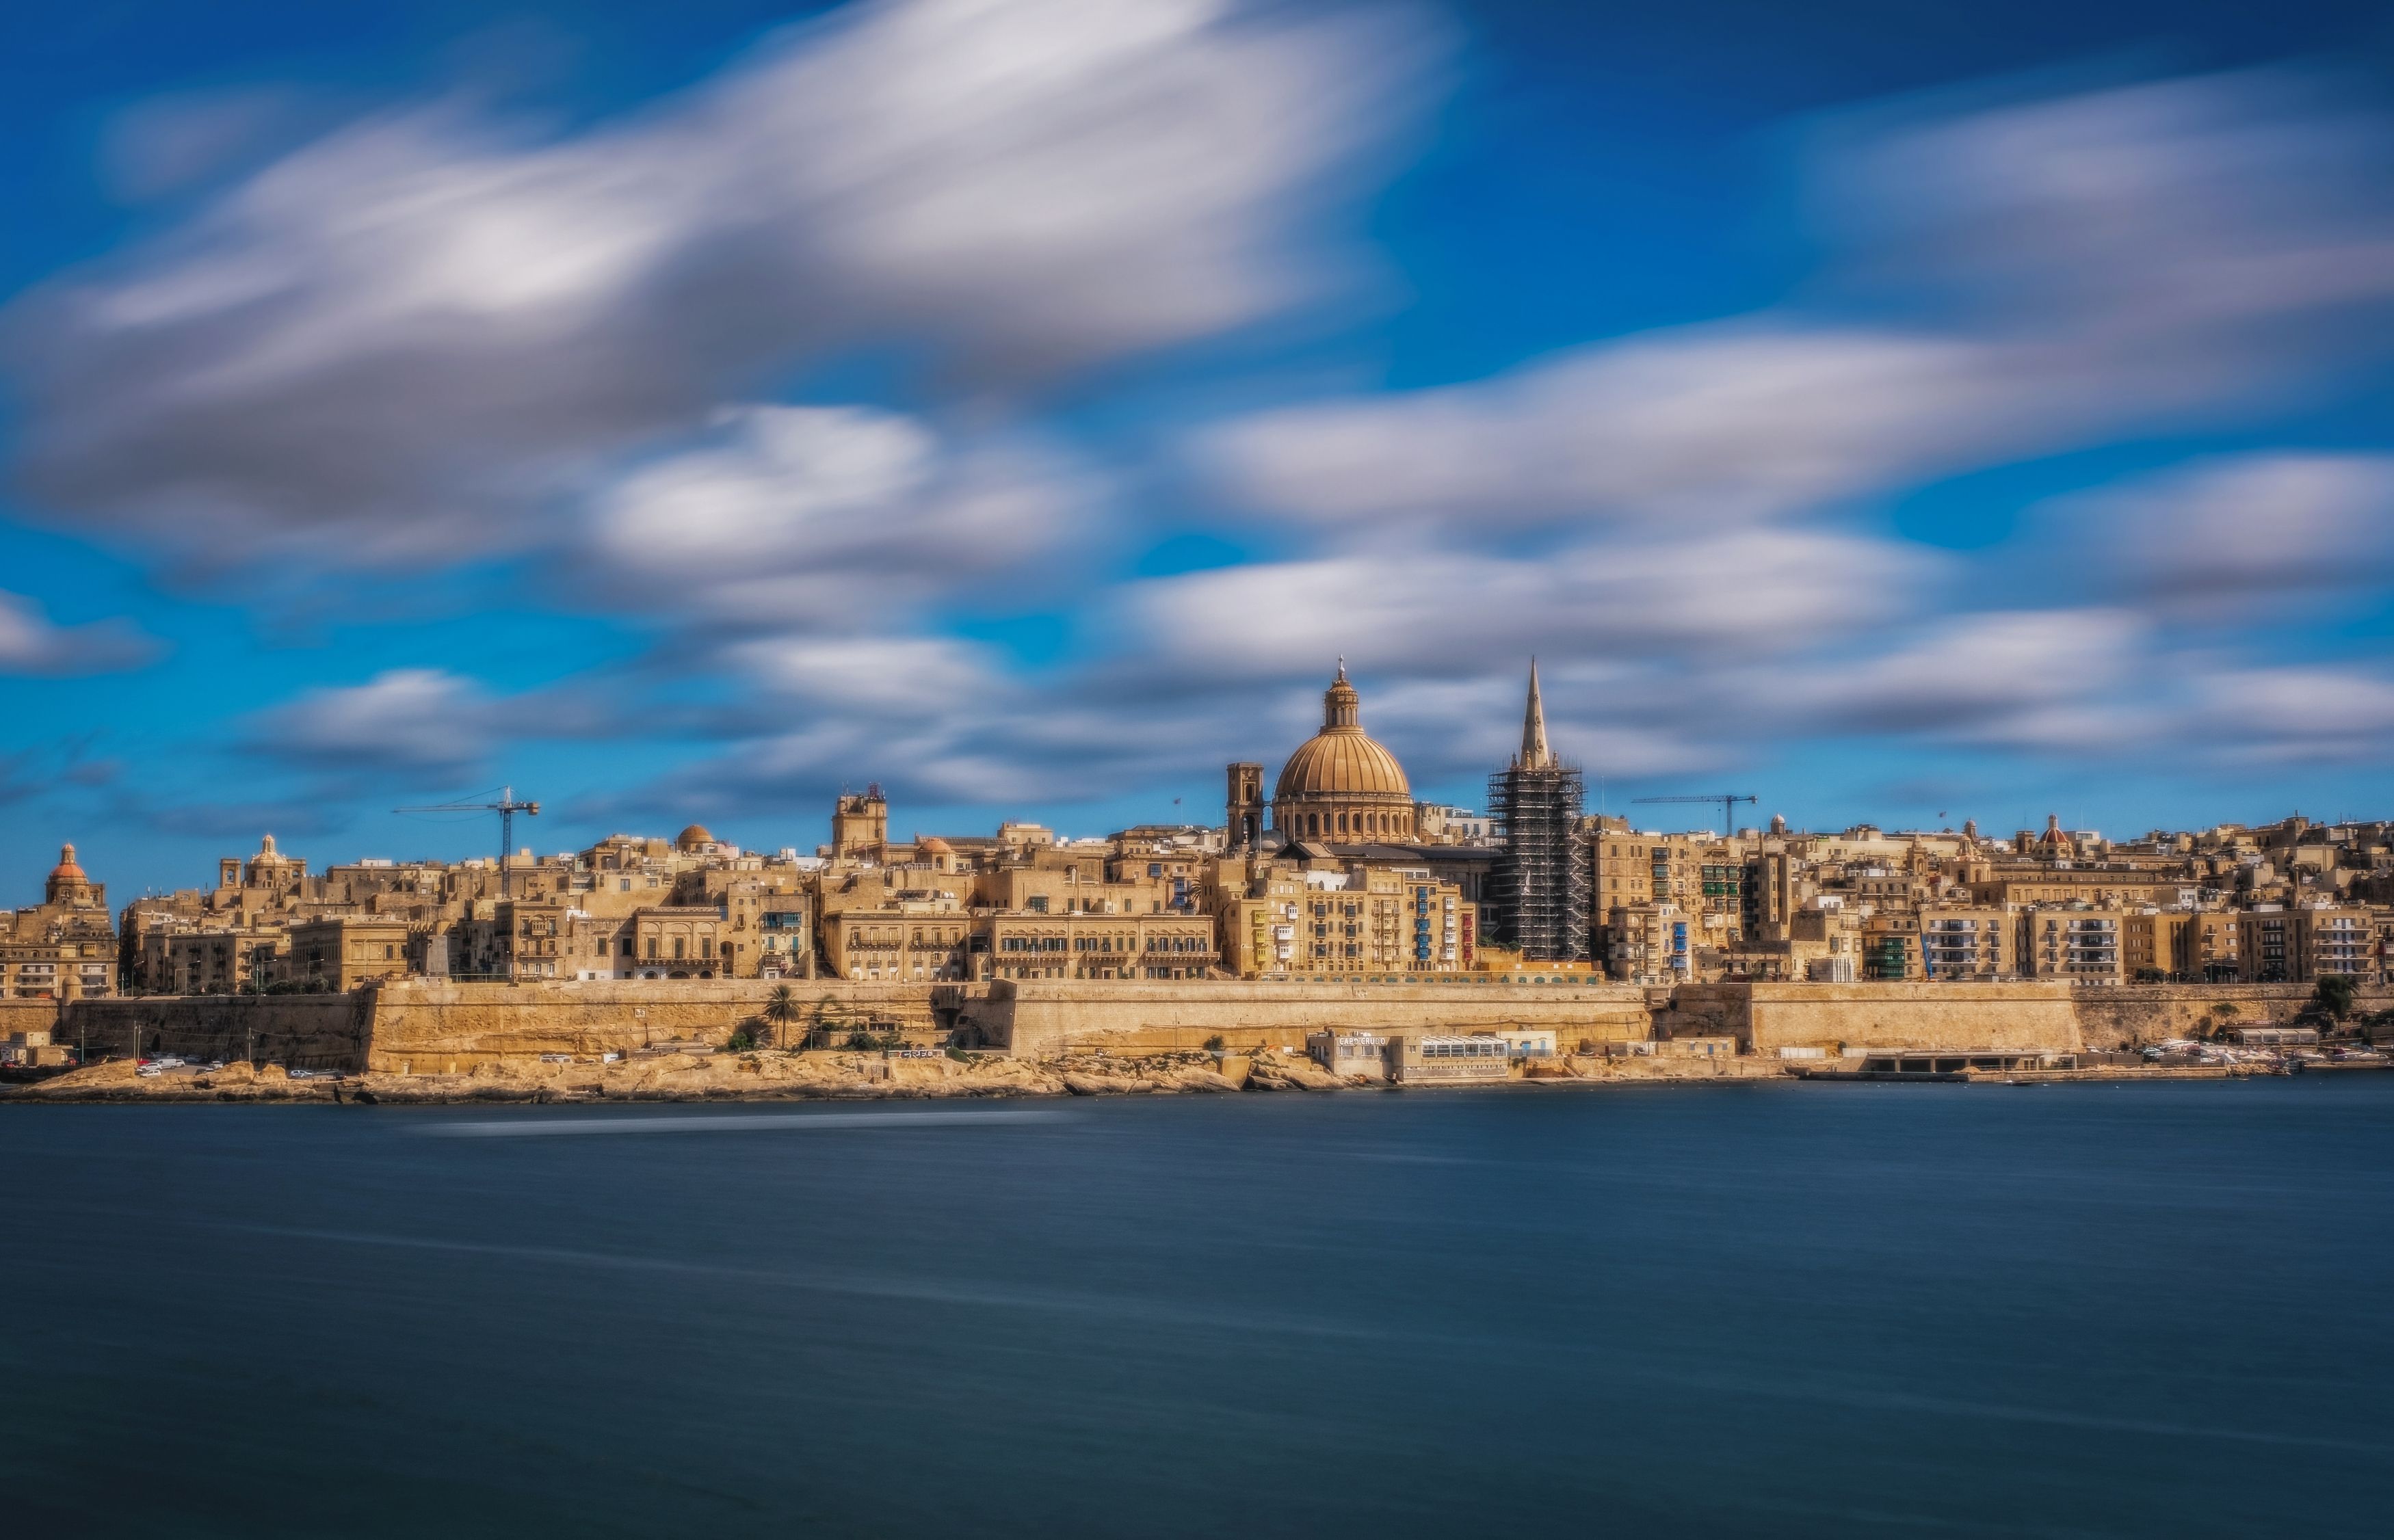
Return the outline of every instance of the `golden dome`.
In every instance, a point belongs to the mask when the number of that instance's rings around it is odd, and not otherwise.
[[[680,832],[677,839],[677,846],[683,850],[689,850],[716,842],[713,835],[703,824],[693,823]]]
[[[87,880],[86,875],[78,863],[74,846],[70,843],[62,845],[59,862],[49,875],[53,881],[82,882]]]
[[[953,847],[946,840],[935,836],[919,837],[916,842],[916,849],[919,854],[935,856],[954,854]]]
[[[1290,755],[1276,783],[1275,800],[1359,795],[1410,798],[1410,784],[1396,757],[1361,729],[1359,694],[1346,678],[1343,667],[1325,694],[1324,728]]]

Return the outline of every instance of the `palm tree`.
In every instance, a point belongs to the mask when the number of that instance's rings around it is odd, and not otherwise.
[[[786,983],[776,986],[770,994],[760,1014],[775,1027],[775,1042],[777,1048],[786,1049],[786,1026],[800,1014],[793,990]]]

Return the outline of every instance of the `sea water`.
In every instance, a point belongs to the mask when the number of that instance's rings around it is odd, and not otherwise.
[[[0,1522],[11,1535],[188,1534],[2094,1535],[2383,1535],[2394,1528],[2394,1352],[2384,1320],[2394,1258],[2394,1075],[2050,1086],[1796,1085],[725,1108],[4,1107],[0,1124],[11,1212],[0,1247]]]

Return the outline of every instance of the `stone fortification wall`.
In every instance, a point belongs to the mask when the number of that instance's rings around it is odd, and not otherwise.
[[[721,1044],[744,1024],[767,1036],[771,1029],[754,1026],[776,985],[770,981],[465,983],[410,981],[379,991],[368,1068],[393,1073],[466,1073],[481,1064],[506,1068],[546,1053],[591,1055],[679,1040]],[[802,1017],[788,1029],[794,1042],[819,1010],[841,1031],[872,1023],[893,1025],[918,1036],[944,1029],[948,1023],[933,1011],[934,986],[819,981],[790,981]]]
[[[55,1032],[59,1015],[58,1003],[49,999],[0,1000],[0,1041],[5,1041],[14,1033],[48,1031]]]
[[[1664,990],[1611,983],[1335,983],[1276,981],[1033,981],[931,986],[795,981],[801,1015],[793,1035],[821,1012],[839,1036],[855,1025],[895,1025],[923,1042],[961,1027],[967,1040],[1034,1060],[1091,1048],[1135,1054],[1195,1050],[1217,1036],[1232,1050],[1299,1046],[1312,1030],[1487,1031],[1508,1027],[1553,1029],[1560,1047],[1660,1037],[1734,1036],[1747,1051],[1775,1057],[1780,1047],[2042,1051],[2128,1047],[2188,1033],[2203,1023],[2253,1024],[2291,1016],[2312,994],[2308,985],[2171,985],[2078,988],[2063,983],[1715,983]],[[0,1038],[12,1030],[52,1030],[63,1045],[86,1044],[94,1059],[140,1050],[229,1061],[249,1055],[287,1067],[432,1073],[520,1068],[546,1054],[594,1055],[676,1040],[717,1044],[757,1019],[775,985],[763,981],[475,983],[415,981],[343,995],[143,997],[72,1001],[61,1024],[52,1001],[0,1002]],[[2374,990],[2361,997],[2363,1008],[2387,1009],[2394,994]]]
[[[1835,1053],[1846,1047],[1954,1051],[2070,1052],[2085,1046],[2071,984],[2041,982],[1956,982],[1779,983],[1715,983],[1680,986],[1670,1009],[1657,1016],[1659,1035],[1735,1035],[1746,1051],[1775,1056],[1782,1047],[1817,1048]]]
[[[1232,1050],[1302,1046],[1309,1031],[1420,1029],[1464,1032],[1515,1027],[1553,1028],[1561,1046],[1643,1039],[1651,1032],[1646,990],[1638,986],[1596,982],[1552,985],[1459,983],[1334,983],[1275,981],[1000,981],[974,989],[963,1003],[959,1024],[984,1044],[1023,1058],[1046,1058],[1082,1048],[1139,1053],[1195,1050],[1217,1035]]]
[[[58,1041],[86,1047],[92,1060],[134,1054],[172,1054],[205,1061],[253,1058],[287,1067],[350,1071],[365,1069],[372,1033],[374,1001],[370,991],[347,994],[143,996],[88,999],[71,1002]]]
[[[2314,995],[2313,984],[2269,984],[2132,985],[2078,990],[2075,1005],[2089,1048],[2131,1048],[2167,1038],[2191,1035],[2198,1028],[2266,1024],[2294,1016]],[[2394,1006],[2394,992],[2370,988],[2357,996],[2357,1009],[2374,1012]]]

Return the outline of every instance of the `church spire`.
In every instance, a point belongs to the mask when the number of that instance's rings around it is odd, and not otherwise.
[[[1523,769],[1541,770],[1553,768],[1555,762],[1548,741],[1536,664],[1533,656],[1531,663],[1521,747],[1517,762]]]

